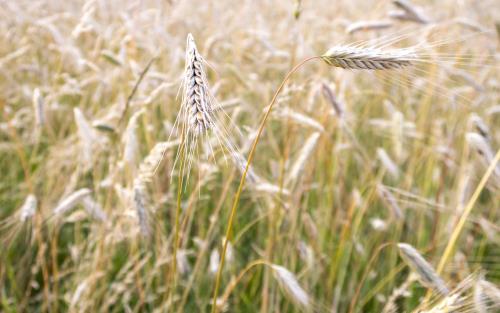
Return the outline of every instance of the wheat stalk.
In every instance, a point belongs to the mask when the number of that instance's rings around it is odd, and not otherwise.
[[[375,48],[347,46],[335,46],[322,55],[321,57],[328,65],[348,69],[371,70],[386,70],[397,69],[408,66],[412,63],[416,56],[411,49],[404,49],[382,50]]]

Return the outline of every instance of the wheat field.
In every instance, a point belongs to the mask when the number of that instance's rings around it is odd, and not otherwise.
[[[497,0],[395,0],[371,1],[285,0],[267,1],[129,0],[0,0],[0,312],[333,312],[500,312],[500,291],[500,6]]]

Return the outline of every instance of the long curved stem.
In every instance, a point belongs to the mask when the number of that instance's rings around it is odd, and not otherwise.
[[[227,248],[232,229],[234,219],[241,194],[249,168],[254,156],[257,144],[263,131],[265,124],[276,101],[279,94],[293,73],[294,73],[303,65],[307,62],[321,57],[315,56],[304,59],[289,71],[281,83],[274,95],[262,120],[248,156],[248,159],[244,170],[235,196],[230,214],[224,243],[214,289],[212,308],[212,313],[217,313],[217,308],[216,303],[221,277],[223,267]]]

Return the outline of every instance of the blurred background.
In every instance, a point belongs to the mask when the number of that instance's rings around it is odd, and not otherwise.
[[[64,1],[0,0],[0,312],[263,312],[497,312],[500,307],[500,166],[495,163],[500,145],[500,78],[498,70],[500,27],[500,3],[494,0],[394,1],[152,1]],[[337,46],[380,51],[413,47],[411,65],[397,70],[371,71],[336,68],[317,58],[304,64],[291,78],[280,93],[259,140],[235,216],[214,307],[213,294],[231,209],[250,148],[272,97],[289,70],[307,57],[318,56]],[[192,32],[205,72],[217,125],[235,150],[227,152],[211,130],[200,136],[189,161],[189,171],[180,172],[179,149],[184,115],[180,115],[186,59],[186,36]],[[397,243],[408,243],[427,265],[420,260]],[[177,202],[181,205],[176,229]]]

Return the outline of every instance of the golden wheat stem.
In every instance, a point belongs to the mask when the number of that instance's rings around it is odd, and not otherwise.
[[[185,164],[185,160],[184,139],[185,141],[184,130],[181,134],[180,153],[179,155],[180,159],[180,169],[178,174],[177,199],[175,218],[175,224],[173,244],[173,252],[172,265],[171,278],[173,281],[172,290],[175,294],[176,285],[177,267],[177,254],[179,238],[179,229],[181,209],[181,200],[183,185],[183,175]]]
[[[257,144],[263,131],[265,124],[276,101],[279,94],[290,77],[294,73],[303,65],[309,61],[320,58],[319,56],[310,57],[303,60],[294,67],[288,72],[275,93],[262,120],[248,156],[247,162],[243,173],[234,199],[227,226],[225,240],[216,279],[213,297],[212,313],[217,313],[217,297],[222,273],[222,269],[224,265],[225,258],[227,247],[232,229],[233,222],[243,187],[249,168],[254,156]]]
[[[489,178],[492,174],[496,168],[497,163],[500,161],[500,150],[498,150],[495,156],[474,192],[474,193],[467,204],[460,219],[458,223],[454,229],[452,234],[437,268],[437,273],[441,274],[453,250],[455,244],[464,226],[466,221],[472,210],[474,205],[478,198],[481,192],[484,188]]]

